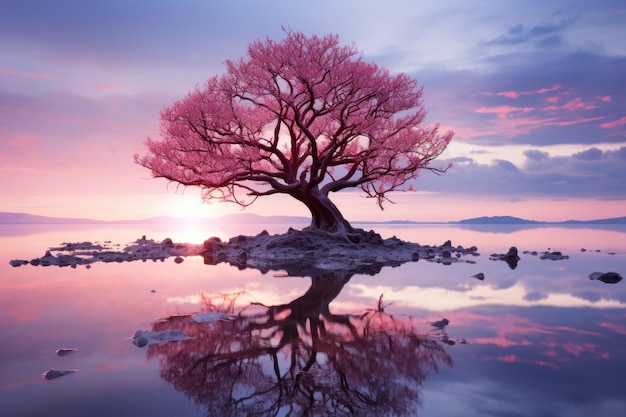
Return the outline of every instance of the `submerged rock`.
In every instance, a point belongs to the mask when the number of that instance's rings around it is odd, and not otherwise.
[[[59,370],[52,368],[41,375],[43,379],[48,380],[52,380],[57,379],[70,374],[77,372],[77,370]]]
[[[447,318],[444,318],[441,320],[433,322],[429,322],[430,325],[438,329],[442,329],[446,327],[450,322]]]
[[[65,348],[61,349],[58,349],[56,352],[57,355],[61,357],[63,357],[71,354],[77,352],[77,349],[73,348]]]
[[[29,264],[29,261],[16,259],[14,260],[10,260],[10,265],[14,267],[18,267],[20,266]]]
[[[171,342],[180,342],[192,339],[183,332],[179,330],[169,330],[154,332],[138,330],[135,333],[132,339],[132,343],[141,348],[146,346]]]
[[[589,275],[590,280],[598,280],[605,283],[610,284],[615,284],[619,282],[623,279],[621,275],[619,273],[613,272],[602,273],[600,272],[594,272]]]
[[[565,255],[564,256],[561,252],[555,251],[553,252],[544,252],[540,257],[540,259],[545,260],[558,260],[569,259],[569,256]]]

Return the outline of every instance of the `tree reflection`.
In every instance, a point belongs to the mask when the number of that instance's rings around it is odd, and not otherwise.
[[[353,315],[331,313],[329,306],[352,275],[330,274],[311,278],[311,285],[304,295],[286,304],[271,306],[254,303],[235,314],[236,295],[204,298],[205,310],[230,313],[232,319],[213,323],[196,323],[190,316],[174,317],[154,323],[153,330],[179,329],[193,336],[193,341],[149,346],[148,356],[161,359],[161,377],[207,410],[207,415],[233,416],[318,415],[415,415],[420,402],[420,389],[429,371],[437,371],[440,362],[452,366],[451,358],[439,341],[417,333],[410,319],[401,320],[385,313],[380,301],[377,308]]]

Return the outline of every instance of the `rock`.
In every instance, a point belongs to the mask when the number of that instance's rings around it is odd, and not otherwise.
[[[71,354],[77,352],[77,349],[73,348],[65,348],[61,349],[58,349],[56,352],[57,355],[61,357],[63,357]]]
[[[71,255],[58,255],[57,259],[56,264],[61,267],[67,266],[71,266],[75,267],[77,265],[82,264],[82,259],[78,257]]]
[[[481,280],[481,281],[485,279],[485,277],[484,273],[481,272],[471,276],[471,277]]]
[[[222,242],[220,238],[218,237],[211,237],[203,242],[203,248],[208,251],[214,251],[221,246],[222,246]],[[266,230],[265,233],[267,233]]]
[[[59,370],[52,368],[41,375],[43,379],[48,380],[52,380],[57,379],[64,376],[77,372],[77,370]]]
[[[615,284],[619,282],[623,279],[621,275],[619,273],[613,272],[602,273],[600,272],[594,272],[588,276],[592,280],[598,280],[605,283],[610,284]]]
[[[518,261],[521,259],[518,255],[518,251],[516,247],[511,247],[507,253],[504,257],[504,260],[508,265],[511,269],[515,269],[517,267]]]
[[[540,259],[544,260],[548,259],[549,260],[558,260],[569,259],[569,256],[565,255],[561,254],[563,253],[556,251],[552,251],[554,252],[544,252],[540,257]]]
[[[376,274],[385,266],[396,266],[421,259],[446,265],[456,262],[475,263],[462,258],[466,256],[479,256],[476,246],[466,250],[461,246],[453,247],[449,240],[442,246],[423,246],[416,243],[403,241],[395,237],[383,240],[377,232],[355,229],[349,234],[334,233],[315,229],[296,230],[291,227],[287,233],[271,236],[266,230],[255,236],[236,236],[223,243],[219,237],[208,238],[202,244],[174,243],[169,237],[159,243],[144,236],[120,250],[111,245],[104,247],[88,242],[73,244],[64,244],[63,248],[71,248],[73,253],[54,256],[49,249],[43,257],[31,260],[30,265],[49,266],[66,266],[89,265],[96,262],[162,261],[172,256],[177,264],[189,256],[203,256],[205,264],[228,263],[239,268],[253,268],[265,273],[271,270],[283,270],[290,276],[306,276],[338,270],[361,274]],[[11,265],[22,265],[21,260],[15,260]]]
[[[148,340],[145,336],[140,336],[133,339],[133,344],[141,348],[147,345],[148,345],[149,341]]]
[[[444,318],[441,320],[433,322],[429,322],[430,325],[438,329],[442,329],[447,326],[450,322],[447,318]]]
[[[244,243],[245,242],[249,239],[249,237],[244,235],[239,235],[230,239],[229,243],[232,242]],[[262,236],[267,236],[265,235],[264,235]],[[291,228],[290,230],[292,230]]]
[[[518,249],[515,247],[510,247],[510,248],[506,255],[505,254],[505,258],[516,259],[520,260],[519,259],[518,253]]]
[[[132,343],[141,348],[146,346],[171,342],[180,342],[190,340],[190,339],[185,333],[180,330],[167,330],[156,332],[137,330],[132,339]]]
[[[366,233],[364,241],[369,243],[376,244],[380,244],[384,241],[383,240],[380,234],[377,233],[372,230],[371,230]]]
[[[219,312],[204,312],[200,313],[196,313],[191,316],[192,320],[198,323],[213,323],[219,321],[223,321],[229,319],[230,317],[228,314]]]
[[[517,248],[515,247],[510,247],[509,251],[505,254],[492,254],[490,259],[495,260],[504,260],[511,269],[515,269],[520,259]]]

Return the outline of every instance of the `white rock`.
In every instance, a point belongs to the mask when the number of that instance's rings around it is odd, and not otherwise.
[[[167,330],[158,332],[154,332],[138,330],[135,333],[132,339],[132,343],[139,347],[140,347],[171,342],[179,342],[192,339],[179,330]]]
[[[201,313],[197,313],[192,315],[192,319],[196,322],[201,323],[211,323],[222,320],[225,320],[229,318],[229,315],[224,313],[218,312],[203,312]]]

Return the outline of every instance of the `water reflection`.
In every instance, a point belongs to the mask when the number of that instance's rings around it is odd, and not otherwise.
[[[254,414],[254,401],[258,401],[259,413],[305,414],[312,401],[334,396],[356,402],[354,414],[410,414],[420,400],[419,416],[463,416],[542,415],[576,417],[626,415],[623,369],[626,365],[626,280],[611,285],[598,278],[605,272],[626,273],[626,229],[530,228],[510,233],[494,233],[490,227],[479,232],[450,226],[376,227],[381,234],[424,243],[440,242],[448,238],[465,246],[476,245],[481,253],[474,264],[460,263],[449,266],[420,261],[353,276],[333,277],[337,281],[322,285],[324,278],[275,278],[289,273],[261,273],[250,268],[241,271],[223,263],[207,267],[201,258],[186,258],[184,262],[108,263],[89,269],[11,267],[7,260],[43,254],[42,249],[68,241],[130,242],[141,236],[178,239],[170,226],[153,230],[142,227],[86,229],[70,226],[19,228],[0,226],[0,250],[5,260],[0,266],[0,416],[169,416]],[[139,349],[128,340],[136,330],[180,329],[196,336],[188,342]],[[233,321],[199,325],[190,318],[200,309],[233,314]],[[398,397],[398,413],[390,406],[371,409],[358,395]],[[515,270],[502,261],[490,261],[489,253],[505,254],[512,245],[519,248],[520,262]],[[401,363],[404,345],[420,341],[410,370]],[[41,373],[49,369],[81,371],[52,381],[41,380]],[[560,251],[570,259],[544,260],[529,252]],[[464,336],[470,344],[454,347],[443,344],[446,331],[453,337]],[[211,231],[218,236],[253,235],[259,229]],[[209,297],[201,305],[199,292],[230,293],[246,290],[237,296]],[[348,321],[356,331],[356,338],[347,325],[324,318],[323,311]],[[61,358],[54,350],[61,348],[78,348],[77,352]],[[180,315],[169,322],[152,323],[155,316]],[[231,411],[230,403],[246,397],[248,402]],[[450,320],[441,331],[431,323]],[[351,391],[342,392],[342,375]],[[313,355],[316,360],[308,370],[303,370]],[[419,383],[411,372],[424,375]],[[146,351],[156,360],[146,361]],[[266,304],[248,304],[251,299]],[[432,363],[440,368],[436,376]],[[385,298],[377,305],[381,292]]]
[[[148,346],[148,357],[160,359],[161,377],[206,410],[207,415],[233,416],[238,415],[415,415],[420,402],[421,387],[430,371],[438,371],[440,364],[452,366],[452,359],[443,346],[448,337],[440,328],[439,336],[418,334],[410,318],[398,318],[385,313],[381,299],[375,308],[352,314],[333,314],[329,307],[352,275],[336,273],[312,277],[310,287],[303,295],[285,304],[267,306],[257,302],[237,311],[237,294],[204,298],[202,310],[228,313],[232,319],[210,323],[197,323],[189,316],[171,317],[153,324],[153,331],[177,329],[193,336],[191,341]]]

